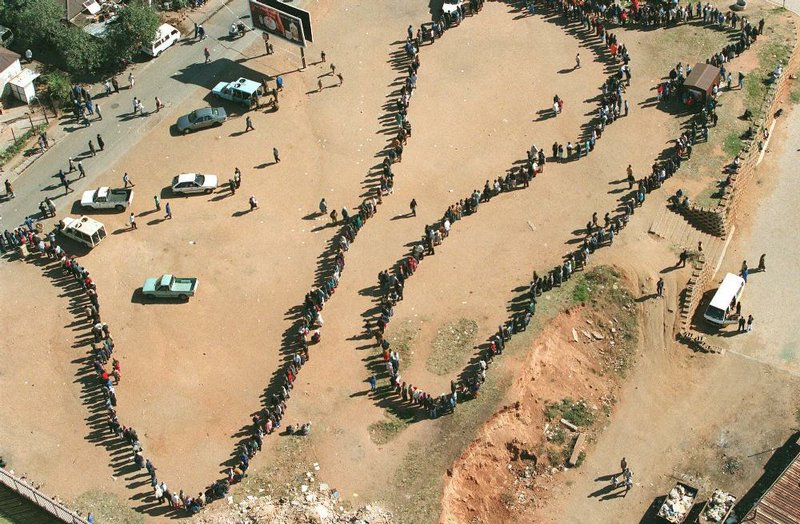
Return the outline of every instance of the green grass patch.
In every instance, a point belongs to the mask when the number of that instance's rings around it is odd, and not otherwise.
[[[432,344],[433,348],[426,362],[426,369],[434,374],[441,376],[452,374],[463,367],[466,358],[472,351],[474,347],[478,330],[478,323],[469,319],[462,318],[446,324],[439,329]]]
[[[756,118],[760,117],[764,98],[767,92],[768,86],[765,82],[771,72],[779,63],[786,66],[791,50],[792,41],[795,37],[787,24],[775,23],[781,15],[773,10],[767,19],[766,42],[760,45],[757,56],[758,60],[758,66],[746,76],[746,104]]]
[[[796,84],[791,90],[789,96],[789,98],[792,104],[795,104],[800,103],[800,85]]]
[[[715,181],[698,194],[694,200],[694,203],[705,208],[714,208],[718,206],[722,193],[721,188],[718,187],[718,183]]]
[[[595,422],[596,418],[595,413],[585,400],[580,400],[576,401],[570,398],[565,398],[558,402],[546,402],[544,412],[546,418],[551,421],[557,421],[563,418],[578,427],[589,427]]]
[[[582,274],[581,277],[573,290],[572,295],[572,299],[574,303],[584,303],[588,301],[591,295],[591,289]]]
[[[90,490],[80,495],[71,506],[74,509],[87,516],[90,511],[95,516],[96,522],[104,524],[142,524],[146,521],[143,516],[135,511],[126,504],[126,502],[117,495],[97,490]]]
[[[411,320],[401,323],[397,328],[393,330],[386,336],[386,340],[390,343],[391,350],[397,351],[400,356],[403,366],[407,367],[411,365],[412,359],[414,342],[418,332],[418,330],[413,324]]]
[[[409,421],[401,418],[392,413],[386,412],[385,415],[386,419],[375,422],[368,426],[368,430],[371,440],[376,444],[383,445],[388,443],[399,435],[402,431],[408,427]]]
[[[727,155],[732,157],[738,155],[741,150],[742,142],[740,133],[734,131],[727,134],[724,139],[723,144],[723,150]]]

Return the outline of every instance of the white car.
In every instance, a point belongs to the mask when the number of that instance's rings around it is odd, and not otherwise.
[[[192,194],[203,193],[208,194],[214,191],[218,185],[218,179],[216,175],[212,175],[196,173],[183,173],[173,178],[172,185],[172,191],[177,194]]]

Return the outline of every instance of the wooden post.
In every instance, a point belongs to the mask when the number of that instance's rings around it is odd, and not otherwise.
[[[12,133],[12,136],[13,140],[15,146],[17,142],[16,134],[15,136],[13,125],[12,125],[10,126],[9,126]]]

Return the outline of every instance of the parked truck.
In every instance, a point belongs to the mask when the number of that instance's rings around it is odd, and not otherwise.
[[[118,211],[123,211],[131,204],[133,197],[133,190],[125,188],[115,189],[111,189],[108,187],[101,187],[95,190],[90,190],[83,193],[81,200],[81,206],[85,208],[96,209],[114,209]]]
[[[195,294],[198,284],[198,278],[183,278],[175,277],[170,274],[165,274],[159,277],[147,278],[142,287],[142,294],[147,297],[164,298],[178,298],[182,300],[186,300]]]

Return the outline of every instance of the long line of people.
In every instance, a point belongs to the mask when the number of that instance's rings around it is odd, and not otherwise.
[[[466,198],[449,207],[437,223],[425,226],[422,238],[391,270],[383,270],[378,276],[380,293],[378,311],[374,317],[366,322],[366,328],[383,352],[383,361],[373,365],[374,374],[370,380],[374,390],[377,374],[389,377],[389,389],[400,401],[422,409],[431,418],[454,411],[459,401],[475,398],[486,378],[486,371],[496,356],[502,353],[506,344],[514,334],[525,331],[536,311],[537,297],[563,284],[576,272],[585,268],[591,255],[599,248],[612,245],[615,237],[628,223],[636,208],[642,206],[648,193],[658,188],[680,168],[683,160],[691,158],[691,147],[701,136],[707,140],[709,121],[716,121],[715,105],[710,103],[691,119],[690,128],[676,139],[674,148],[666,160],[654,163],[650,174],[637,181],[630,167],[628,173],[629,193],[621,197],[617,209],[604,215],[602,227],[596,212],[587,224],[580,247],[564,255],[562,263],[540,275],[534,271],[524,306],[510,317],[480,348],[477,363],[463,371],[460,380],[452,380],[449,393],[433,395],[414,385],[400,373],[400,357],[385,337],[385,332],[393,316],[396,304],[403,299],[405,284],[414,273],[425,256],[435,254],[435,247],[447,238],[454,223],[465,216],[477,212],[480,204],[503,192],[529,187],[530,182],[543,168],[545,162],[541,150],[534,146],[527,154],[527,164],[516,176],[512,172],[491,184],[487,180],[483,192],[475,190]],[[595,34],[606,42],[613,41],[594,24]],[[625,78],[624,71],[610,77],[620,83]],[[555,143],[553,154],[556,158],[561,157],[560,148]],[[710,61],[719,59],[719,55],[731,50],[727,46],[722,52],[714,55]],[[569,16],[564,8],[569,2],[561,2],[562,13]],[[604,98],[607,93],[608,81],[603,87]]]
[[[112,356],[115,348],[109,325],[102,321],[97,287],[87,270],[73,257],[66,255],[53,236],[40,234],[31,224],[2,236],[10,248],[25,242],[50,258],[58,260],[65,273],[74,277],[84,289],[86,302],[81,310],[90,324],[93,338],[91,361],[107,412],[108,432],[130,445],[131,460],[138,468],[146,469],[150,477],[155,500],[194,514],[209,502],[225,496],[232,485],[244,478],[252,458],[262,447],[263,438],[281,427],[293,385],[302,367],[310,359],[309,346],[320,341],[324,306],[334,293],[345,265],[345,254],[367,220],[375,215],[384,195],[391,194],[394,181],[391,165],[402,160],[402,149],[411,134],[411,126],[406,117],[410,100],[416,86],[421,38],[418,31],[416,39],[410,27],[405,47],[408,65],[408,73],[397,102],[397,134],[388,148],[388,154],[382,165],[381,181],[373,196],[364,200],[353,215],[343,208],[341,227],[333,239],[335,253],[321,280],[322,284],[307,293],[294,329],[297,334],[287,348],[289,356],[279,372],[268,397],[267,406],[252,415],[250,434],[234,453],[234,466],[227,469],[224,477],[212,483],[195,497],[172,491],[156,476],[157,469],[145,455],[136,429],[122,425],[117,416],[117,387],[121,378],[120,362]],[[533,178],[545,168],[542,150],[535,148],[528,152],[528,161],[523,169],[486,184],[483,191],[475,190],[466,198],[448,207],[441,220],[435,224],[426,226],[423,238],[397,266],[393,274],[387,271],[380,275],[381,298],[380,313],[374,321],[374,335],[384,351],[384,359],[393,390],[403,399],[426,409],[431,417],[455,409],[458,400],[476,396],[485,378],[488,366],[514,334],[525,329],[535,313],[537,297],[568,280],[575,271],[584,268],[590,254],[600,247],[611,244],[637,206],[644,202],[644,195],[655,187],[649,180],[668,177],[678,168],[685,149],[676,149],[676,154],[640,183],[636,191],[622,199],[622,212],[613,218],[606,214],[604,227],[600,227],[595,216],[587,228],[587,235],[581,247],[565,256],[563,264],[539,276],[535,272],[524,310],[511,316],[484,345],[475,372],[460,382],[452,381],[450,393],[433,396],[400,379],[400,357],[383,337],[396,303],[403,298],[404,283],[414,272],[426,254],[434,254],[435,246],[448,237],[452,225],[464,217],[477,212],[480,205],[501,193],[528,186]],[[287,425],[288,433],[308,434],[310,423],[295,426]],[[452,24],[433,25],[431,42]],[[603,91],[616,92],[620,84],[606,83]],[[598,35],[606,41],[617,42],[604,31]],[[614,74],[618,81],[626,80],[622,69]]]

